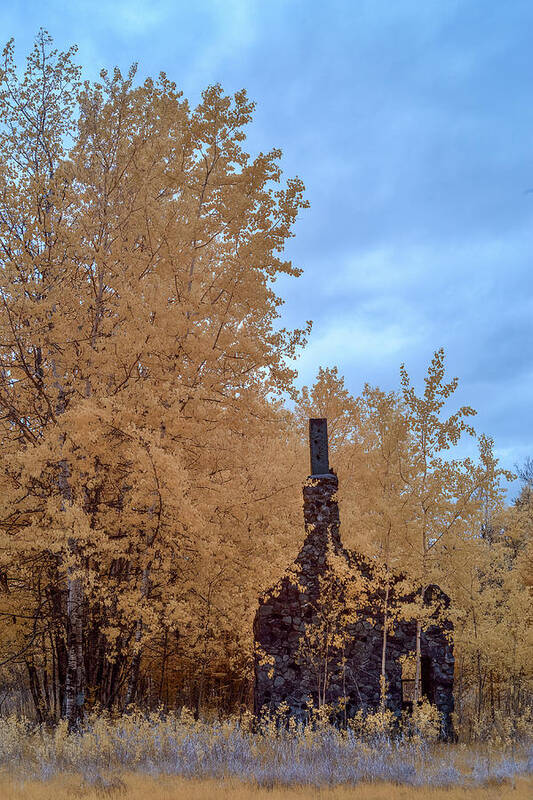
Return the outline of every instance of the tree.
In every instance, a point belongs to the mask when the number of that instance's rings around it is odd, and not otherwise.
[[[401,387],[410,434],[409,459],[401,465],[401,476],[405,483],[410,515],[405,525],[405,542],[410,552],[410,557],[406,555],[406,570],[417,589],[420,601],[416,616],[416,669],[414,699],[417,703],[421,698],[421,661],[420,638],[424,621],[432,617],[432,607],[423,608],[423,603],[426,587],[433,583],[447,585],[445,564],[449,562],[449,548],[453,550],[453,541],[467,528],[479,509],[480,501],[498,491],[499,477],[505,473],[498,468],[492,452],[493,441],[483,435],[478,439],[480,459],[478,465],[469,458],[459,460],[446,457],[447,451],[456,446],[464,433],[475,437],[475,429],[465,421],[477,412],[465,405],[443,420],[441,415],[446,403],[457,388],[458,378],[445,382],[445,352],[441,349],[436,351],[429,366],[423,395],[418,396],[411,384],[405,366],[401,366]]]
[[[409,431],[399,396],[393,392],[386,393],[377,388],[366,385],[361,399],[362,403],[360,436],[364,443],[364,458],[359,458],[359,463],[364,465],[354,492],[358,498],[359,518],[359,528],[365,528],[366,551],[376,560],[374,574],[376,597],[382,597],[383,623],[380,684],[382,710],[385,706],[387,687],[386,660],[388,635],[393,631],[395,617],[400,611],[391,604],[391,578],[394,570],[401,571],[404,567],[400,542],[406,518],[407,501],[401,468],[408,446]]]
[[[237,454],[248,431],[272,438],[279,416],[266,399],[292,390],[293,370],[286,364],[305,340],[306,331],[276,328],[280,300],[271,287],[278,274],[299,275],[300,271],[280,255],[299,210],[307,205],[299,178],[280,186],[279,149],[250,158],[241,148],[254,107],[243,90],[228,98],[218,85],[207,88],[194,111],[164,74],[134,86],[135,66],[127,74],[102,72],[100,82],[81,84],[74,48],[63,54],[52,49],[49,35],[41,30],[20,79],[14,66],[12,41],[4,48],[0,98],[3,126],[0,138],[0,388],[2,459],[0,519],[2,567],[11,592],[21,574],[38,580],[43,597],[34,599],[32,632],[22,632],[21,648],[7,655],[35,651],[35,631],[49,638],[61,711],[75,727],[88,695],[106,705],[135,698],[144,643],[164,623],[170,631],[184,631],[189,620],[184,609],[199,567],[215,554],[219,564],[230,558],[236,539],[248,536],[245,522],[232,520],[234,541],[224,539],[231,510],[244,502]]]

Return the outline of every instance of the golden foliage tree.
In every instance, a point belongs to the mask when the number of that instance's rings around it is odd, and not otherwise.
[[[467,420],[476,413],[468,406],[447,416],[446,409],[458,385],[458,379],[446,381],[444,351],[438,349],[429,364],[422,395],[417,394],[403,365],[399,392],[385,392],[367,385],[359,399],[350,396],[336,370],[320,370],[315,385],[301,393],[296,417],[321,416],[333,412],[334,426],[340,423],[343,434],[338,441],[333,438],[332,459],[341,477],[339,490],[343,540],[346,545],[366,554],[374,563],[375,595],[381,599],[383,618],[382,668],[381,673],[382,699],[385,703],[387,641],[397,618],[415,618],[417,626],[415,665],[415,700],[421,700],[420,636],[424,625],[431,624],[434,608],[424,603],[425,589],[433,583],[438,584],[450,595],[458,623],[468,602],[461,581],[469,582],[463,571],[472,565],[472,553],[466,556],[465,542],[474,547],[480,546],[488,508],[500,508],[502,504],[500,481],[510,475],[498,467],[491,439],[485,436],[478,437],[478,459],[452,457],[463,434],[476,435]],[[403,576],[402,586],[417,602],[392,606],[390,598],[392,572]]]
[[[240,454],[245,434],[255,445],[273,438],[280,413],[266,399],[290,390],[294,373],[286,363],[304,341],[305,330],[287,331],[276,326],[280,301],[271,287],[279,273],[297,276],[300,272],[280,255],[298,211],[306,205],[300,179],[280,185],[279,149],[250,158],[241,145],[254,108],[243,90],[228,98],[217,85],[208,88],[193,111],[164,74],[134,86],[135,67],[124,77],[117,68],[94,83],[81,83],[74,48],[63,54],[52,49],[50,37],[41,30],[21,78],[14,65],[12,40],[4,49],[1,73],[0,196],[0,389],[2,457],[0,510],[2,566],[8,595],[22,588],[34,596],[31,630],[20,630],[20,652],[33,654],[42,638],[52,664],[56,709],[76,725],[88,692],[103,704],[135,699],[142,648],[148,636],[163,627],[182,634],[191,623],[187,598],[214,562],[220,570],[248,535],[250,518],[235,511],[255,495],[241,480]],[[41,681],[40,693],[48,707],[51,694]],[[39,582],[39,601],[29,585]]]

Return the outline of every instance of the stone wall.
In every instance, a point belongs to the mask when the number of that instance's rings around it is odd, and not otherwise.
[[[303,486],[304,503],[305,541],[293,567],[283,579],[261,599],[254,623],[254,633],[256,649],[254,706],[257,714],[265,706],[274,709],[283,701],[287,703],[292,714],[298,717],[305,715],[309,697],[314,705],[324,701],[334,706],[343,696],[347,701],[346,714],[351,717],[358,709],[377,709],[380,701],[380,682],[383,624],[384,587],[375,587],[372,565],[358,554],[342,548],[336,492],[338,487],[336,474],[311,475]],[[422,633],[423,691],[442,713],[444,721],[443,735],[448,738],[453,734],[450,715],[453,710],[453,648],[446,635],[451,629],[451,622],[432,626]],[[388,638],[386,668],[388,685],[387,706],[399,716],[403,708],[400,657],[415,650],[416,623],[403,621],[396,624]],[[345,615],[353,603],[346,598],[346,584],[338,580],[328,566],[332,559],[348,568],[357,587],[356,596],[360,585],[373,586],[363,593],[354,618]],[[324,630],[324,619],[331,626],[332,620],[342,634],[342,647],[329,646],[327,656],[318,657],[306,646],[311,636]],[[438,587],[429,587],[425,596],[443,609],[447,608],[448,600]],[[394,589],[400,578],[394,577],[388,601],[392,607],[414,598],[402,596]],[[325,585],[330,594],[325,596]]]

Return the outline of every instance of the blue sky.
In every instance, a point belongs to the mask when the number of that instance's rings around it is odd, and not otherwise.
[[[58,1],[0,0],[0,21],[4,41],[14,35],[20,63],[40,26],[48,29],[61,49],[77,42],[86,77],[97,77],[100,68],[139,62],[140,77],[165,70],[194,104],[207,84],[219,81],[228,93],[245,87],[258,106],[247,138],[250,153],[281,146],[285,175],[303,178],[311,206],[299,220],[287,253],[305,272],[298,280],[280,280],[278,290],[285,299],[283,322],[293,327],[314,320],[310,343],[299,362],[300,384],[312,382],[318,367],[338,365],[349,389],[357,395],[366,381],[388,389],[399,386],[399,363],[404,362],[416,382],[421,381],[434,349],[445,347],[450,374],[461,378],[456,399],[477,409],[476,428],[494,437],[498,456],[507,468],[533,454],[533,280],[530,273],[533,250],[533,57],[532,53],[533,3],[462,0],[170,0]]]

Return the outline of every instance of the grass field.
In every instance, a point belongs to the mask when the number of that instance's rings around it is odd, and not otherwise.
[[[122,777],[115,788],[99,786],[87,787],[80,780],[79,776],[68,775],[58,776],[49,781],[42,782],[0,777],[0,797],[4,800],[99,800],[106,797],[118,800],[220,800],[320,800],[426,800],[520,800],[530,800],[533,796],[533,778],[518,778],[514,784],[510,781],[471,789],[454,787],[449,789],[405,786],[399,786],[391,783],[361,784],[354,787],[315,788],[311,787],[274,787],[269,789],[233,780],[221,781],[188,780],[181,778],[156,778],[129,774]]]
[[[533,800],[533,745],[526,739],[468,744],[445,744],[414,730],[396,737],[376,726],[374,717],[366,716],[360,729],[339,730],[318,719],[316,725],[276,727],[275,720],[267,721],[259,732],[245,720],[194,721],[187,711],[163,715],[135,713],[116,718],[98,714],[88,718],[78,732],[69,734],[64,722],[50,729],[16,717],[0,718],[0,800],[58,800],[111,797],[140,800],[201,800],[209,798],[288,800],[299,798],[322,798],[328,800],[407,800],[419,798],[458,800],[481,798]]]

